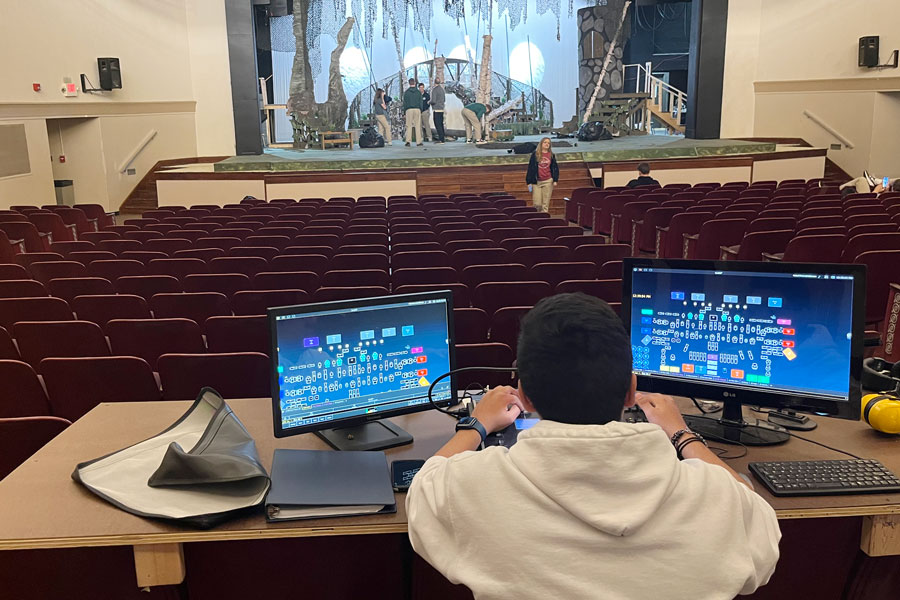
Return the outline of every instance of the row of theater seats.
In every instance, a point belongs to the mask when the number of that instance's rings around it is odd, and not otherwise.
[[[267,306],[442,288],[453,289],[458,307],[454,312],[458,364],[463,366],[512,364],[520,316],[537,300],[556,291],[595,286],[591,291],[615,303],[621,298],[621,258],[629,253],[628,246],[602,245],[603,241],[506,198],[458,200],[455,208],[444,199],[372,204],[319,203],[224,207],[244,221],[216,222],[211,209],[185,209],[185,222],[164,211],[62,242],[44,238],[39,252],[17,253],[0,268],[0,358],[0,376],[31,399],[9,399],[0,406],[0,421],[18,425],[25,415],[44,414],[75,420],[98,402],[193,398],[203,385],[213,385],[228,398],[269,395],[269,337],[264,313]],[[460,385],[509,383],[508,376],[491,374],[487,377],[462,377]]]
[[[647,253],[664,258],[673,258],[801,262],[837,262],[865,264],[868,268],[866,321],[872,325],[884,321],[889,285],[899,279],[895,265],[900,263],[900,193],[854,194],[842,197],[838,188],[818,180],[807,182],[796,180],[777,184],[773,182],[714,184],[703,184],[686,189],[674,188],[611,189],[597,190],[588,188],[576,190],[567,207],[567,218],[580,222],[588,222],[596,234],[609,236],[612,241],[630,245],[633,253]]]
[[[166,238],[143,241],[120,239],[99,241],[95,250],[86,250],[87,241],[53,242],[56,253],[39,252],[17,255],[14,260],[27,267],[28,273],[16,273],[13,264],[0,271],[1,278],[21,280],[0,285],[0,296],[56,295],[73,302],[78,295],[127,294],[145,297],[156,316],[187,317],[202,323],[207,317],[224,314],[262,314],[268,306],[449,287],[455,292],[457,307],[474,305],[491,312],[507,304],[514,296],[532,303],[566,283],[563,289],[589,290],[615,303],[620,297],[621,259],[629,253],[628,245],[608,245],[603,238],[584,236],[582,230],[523,206],[519,200],[504,199],[461,201],[456,209],[450,201],[397,202],[390,205],[324,205],[304,222],[290,212],[292,207],[264,207],[269,213],[263,222],[243,222],[244,228],[226,227],[234,237],[214,235],[193,240],[177,237],[193,230],[176,229],[165,232]],[[270,245],[244,246],[250,237]],[[156,242],[174,244],[166,248],[146,249]],[[206,242],[220,244],[218,248],[196,248]],[[142,227],[158,225],[144,216]],[[255,231],[269,230],[255,236],[236,237]],[[343,226],[319,224],[337,221]],[[354,231],[354,227],[366,227],[365,232]],[[30,275],[34,282],[20,281]]]

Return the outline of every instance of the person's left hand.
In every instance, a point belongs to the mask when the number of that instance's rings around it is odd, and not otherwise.
[[[519,415],[525,411],[524,407],[515,388],[508,386],[502,386],[491,389],[478,403],[472,414],[485,428],[489,434],[503,429],[512,424]]]

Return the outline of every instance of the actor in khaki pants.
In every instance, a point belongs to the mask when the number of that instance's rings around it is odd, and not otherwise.
[[[481,122],[476,113],[468,108],[463,108],[461,114],[464,120],[467,142],[473,141],[480,141],[482,134]]]
[[[422,124],[421,109],[410,108],[405,111],[406,123],[405,142],[408,144],[412,142],[413,131],[415,128],[416,136],[417,145],[422,145]]]
[[[540,211],[549,213],[551,200],[555,183],[551,178],[532,185],[532,197],[534,207]]]

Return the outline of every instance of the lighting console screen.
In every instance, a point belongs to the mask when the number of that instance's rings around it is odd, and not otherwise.
[[[770,392],[795,393],[826,399],[848,400],[851,349],[853,278],[849,275],[786,273],[760,273],[654,268],[634,268],[632,274],[631,336],[634,372],[639,375],[672,378],[688,378],[731,387],[764,388]]]
[[[432,380],[450,370],[447,304],[445,300],[425,300],[319,312],[275,316],[277,384],[281,411],[282,428],[287,429],[375,414],[427,403],[427,392]],[[449,378],[439,382],[432,395],[436,401],[450,399],[451,385]]]

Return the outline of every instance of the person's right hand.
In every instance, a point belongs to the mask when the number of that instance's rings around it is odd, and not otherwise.
[[[638,392],[636,396],[636,402],[646,415],[648,422],[656,424],[661,427],[666,434],[671,437],[676,432],[682,429],[688,429],[677,405],[671,396],[653,393]]]
[[[477,404],[472,414],[485,428],[489,434],[503,429],[512,424],[525,410],[520,398],[516,389],[509,386],[499,386],[488,391]]]

